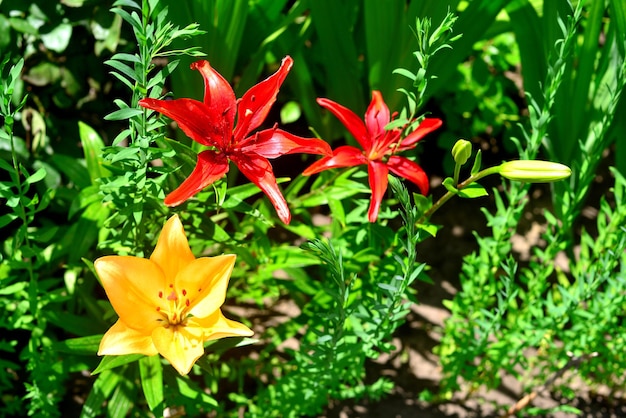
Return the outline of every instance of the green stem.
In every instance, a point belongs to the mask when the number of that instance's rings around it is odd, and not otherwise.
[[[501,166],[495,166],[483,170],[474,175],[470,176],[469,178],[462,182],[457,185],[457,190],[461,190],[466,187],[475,182],[489,175],[498,174]],[[426,222],[440,207],[458,193],[453,192],[449,191],[444,195],[428,210],[421,216],[417,223],[422,224]]]
[[[460,173],[461,164],[455,163],[454,173],[453,182],[453,186],[456,187],[457,187]]]

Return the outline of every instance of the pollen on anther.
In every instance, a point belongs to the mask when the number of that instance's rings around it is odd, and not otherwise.
[[[186,306],[190,306],[190,303],[189,299],[186,299],[186,303],[185,301]]]

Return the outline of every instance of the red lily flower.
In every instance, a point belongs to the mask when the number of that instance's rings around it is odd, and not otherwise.
[[[229,161],[233,161],[242,173],[268,196],[282,221],[288,225],[291,216],[288,206],[276,182],[272,167],[268,159],[292,153],[331,154],[331,148],[322,140],[298,137],[275,127],[248,135],[262,124],[275,100],[279,89],[293,64],[293,60],[288,56],[283,59],[278,71],[248,90],[240,99],[236,100],[234,92],[229,83],[204,60],[192,63],[190,68],[199,70],[204,78],[205,89],[203,102],[185,98],[173,100],[142,99],[139,103],[143,107],[157,111],[176,121],[185,134],[197,142],[210,148],[199,153],[196,167],[189,177],[175,190],[167,195],[164,202],[169,206],[177,206],[226,174],[229,169]]]
[[[360,144],[363,150],[350,146],[341,146],[334,150],[332,156],[326,156],[305,169],[302,175],[311,175],[328,169],[342,167],[350,167],[364,164],[368,164],[369,182],[372,194],[368,215],[369,222],[376,222],[383,197],[388,185],[388,171],[416,183],[422,194],[427,194],[429,187],[428,179],[423,169],[416,163],[406,158],[396,155],[397,152],[414,148],[419,140],[442,125],[442,120],[434,118],[427,118],[422,121],[416,130],[402,139],[402,129],[398,128],[385,131],[385,127],[392,119],[390,112],[379,91],[372,91],[372,100],[365,114],[365,124],[355,113],[343,106],[326,98],[318,98],[317,102],[336,116]]]

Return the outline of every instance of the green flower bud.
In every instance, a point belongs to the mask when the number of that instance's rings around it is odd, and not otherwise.
[[[507,179],[525,182],[552,182],[567,178],[571,175],[571,170],[568,166],[558,163],[536,160],[516,160],[503,163],[500,166],[499,174]]]
[[[472,152],[472,146],[470,142],[463,139],[459,139],[455,144],[452,149],[451,153],[453,157],[456,164],[460,166],[466,163],[470,157]]]

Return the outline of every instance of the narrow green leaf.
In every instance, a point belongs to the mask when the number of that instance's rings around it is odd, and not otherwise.
[[[626,57],[626,3],[622,0],[610,0],[609,7],[611,19],[611,25],[613,25],[616,32],[617,45],[621,55]]]
[[[13,166],[3,159],[0,159],[0,169],[6,170],[7,172],[11,173],[15,173],[15,170]]]
[[[316,0],[309,3],[312,22],[318,37],[318,42],[325,54],[323,64],[326,77],[325,81],[327,94],[358,114],[362,114],[365,109],[365,98],[369,99],[369,94],[365,95],[362,88],[362,80],[358,78],[359,70],[359,58],[354,37],[353,28],[355,24],[354,20],[358,14],[360,3],[352,0],[339,2],[335,0]]]
[[[89,173],[85,166],[80,163],[78,159],[59,153],[55,153],[50,158],[51,162],[53,163],[54,167],[68,177],[71,182],[80,189],[82,189],[90,185],[89,177]]]
[[[0,295],[6,296],[7,295],[11,295],[20,292],[25,289],[28,284],[27,282],[19,282],[0,288]]]
[[[416,79],[416,75],[414,73],[403,68],[398,68],[393,71],[394,74],[398,74],[403,76],[413,81],[417,80]]]
[[[32,184],[37,182],[45,178],[46,174],[46,171],[43,167],[39,169],[34,173],[26,178],[25,182],[28,184]]]
[[[547,67],[547,62],[545,54],[543,54],[543,38],[541,21],[533,5],[527,0],[518,0],[509,4],[506,8],[519,50],[522,63],[522,73],[524,77],[524,90],[530,94],[536,101],[542,99],[541,90],[541,85],[544,81]]]
[[[135,116],[141,115],[143,112],[143,110],[132,108],[123,108],[125,109],[120,109],[109,114],[104,117],[105,120],[124,120],[129,119]]]
[[[477,183],[473,183],[458,191],[458,196],[465,198],[474,198],[486,196],[489,194],[482,186]]]
[[[143,392],[149,407],[157,416],[162,414],[164,396],[163,385],[163,374],[161,361],[159,356],[149,356],[139,359],[139,365],[140,373]]]
[[[105,146],[103,141],[95,130],[88,125],[82,122],[79,122],[79,134],[89,175],[91,179],[91,184],[95,184],[95,181],[100,178],[107,177],[110,175],[110,171],[104,167],[104,162],[102,156],[102,150]]]
[[[458,193],[458,189],[454,186],[454,181],[451,177],[447,177],[442,183],[447,190],[448,191],[452,193]]]
[[[111,60],[132,62],[135,63],[141,63],[141,61],[138,55],[137,54],[119,53],[115,53],[111,58]]]
[[[510,0],[476,0],[468,2],[468,6],[461,12],[453,28],[455,34],[462,34],[463,36],[452,44],[452,49],[441,52],[432,58],[429,69],[430,74],[437,75],[436,79],[431,80],[425,99],[426,100],[434,95],[439,88],[443,87],[457,71],[457,65],[467,58],[471,53],[473,45],[482,38],[504,6],[510,2]],[[431,4],[436,3],[438,8],[446,2],[422,2],[418,1],[414,3]]]
[[[480,172],[482,164],[482,157],[481,150],[478,150],[476,154],[474,162],[471,171],[471,175],[474,176],[478,174]]]
[[[92,376],[114,368],[137,361],[145,355],[141,354],[127,354],[129,355],[111,356],[105,356],[101,361],[97,368],[92,372]]]
[[[56,351],[66,353],[82,355],[95,355],[98,350],[102,335],[93,335],[91,336],[69,339],[52,344],[52,348]]]
[[[133,68],[119,61],[113,60],[112,59],[105,61],[105,64],[109,65],[120,73],[124,75],[134,82],[138,80],[137,73]]]
[[[18,216],[14,213],[8,213],[1,216],[0,217],[0,228],[2,228],[7,225],[14,220],[18,218]]]
[[[104,402],[119,383],[122,378],[118,373],[110,370],[105,370],[95,381],[82,409],[80,417],[83,418],[94,418],[98,416],[102,416],[101,412]]]
[[[385,283],[378,283],[377,286],[382,289],[385,290],[386,290],[393,294],[394,292],[395,294],[398,290],[399,289],[395,286]]]
[[[112,418],[126,418],[132,407],[138,391],[137,387],[126,372],[126,375],[116,387],[106,406],[107,413],[107,417]]]
[[[119,16],[132,26],[135,31],[139,33],[144,33],[140,18],[136,12],[129,13],[123,9],[119,8],[114,8],[110,10]]]

